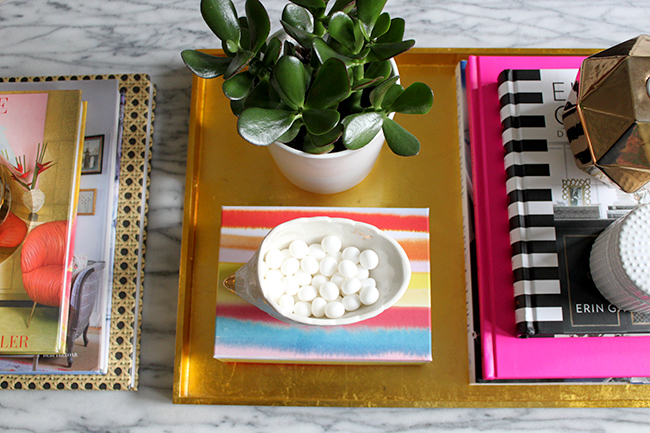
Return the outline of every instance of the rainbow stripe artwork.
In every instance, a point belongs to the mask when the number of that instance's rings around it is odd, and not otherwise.
[[[256,207],[224,206],[222,210],[222,220],[219,258],[214,357],[224,362],[347,364],[408,364],[432,362],[431,339],[431,304],[429,248],[429,210],[425,208],[340,208],[318,207]],[[374,225],[395,239],[404,249],[410,260],[412,271],[411,281],[405,295],[393,306],[377,316],[355,324],[339,326],[313,326],[289,324],[273,318],[226,289],[221,283],[251,258],[267,233],[278,224],[297,218],[316,216],[346,218]]]

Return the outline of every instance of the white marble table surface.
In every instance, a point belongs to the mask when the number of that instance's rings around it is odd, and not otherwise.
[[[191,75],[184,67],[178,53],[184,48],[215,48],[216,41],[200,18],[198,0],[0,0],[0,76],[56,75],[131,72],[148,72],[158,88],[149,219],[139,392],[0,391],[0,431],[178,432],[182,431],[263,432],[280,430],[299,432],[426,432],[440,430],[471,432],[478,431],[606,431],[610,432],[647,431],[650,426],[650,409],[370,409],[242,407],[172,405],[172,392],[177,294],[191,81]],[[389,0],[386,9],[393,15],[407,19],[407,33],[421,47],[606,47],[650,31],[650,8],[647,0],[460,0]],[[263,0],[272,17],[278,17],[285,1]]]

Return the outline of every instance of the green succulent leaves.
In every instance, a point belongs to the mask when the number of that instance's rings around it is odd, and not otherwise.
[[[224,74],[231,61],[227,58],[215,56],[194,50],[184,50],[181,54],[182,59],[188,68],[196,75],[205,79],[209,79],[218,77]]]
[[[318,154],[345,147],[352,150],[362,148],[382,130],[391,151],[399,155],[408,156],[419,153],[420,141],[390,117],[388,113],[427,114],[433,103],[433,92],[425,83],[414,83],[404,89],[388,61],[414,46],[414,40],[404,40],[404,19],[391,17],[383,9],[387,0],[290,0],[283,10],[280,22],[288,38],[270,37],[270,20],[261,0],[245,0],[245,16],[239,16],[232,0],[201,0],[201,13],[207,25],[221,41],[226,56],[215,56],[196,50],[185,50],[180,54],[187,67],[199,77],[208,79],[224,76],[223,92],[231,101],[232,112],[238,116],[238,132],[244,139],[261,147],[279,141],[287,143],[301,140],[303,152]]]

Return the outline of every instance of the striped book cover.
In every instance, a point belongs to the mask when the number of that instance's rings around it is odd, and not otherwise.
[[[558,334],[587,335],[626,332],[649,332],[648,319],[621,312],[602,297],[588,277],[589,250],[598,234],[620,214],[612,209],[631,208],[637,203],[632,197],[612,188],[577,168],[562,123],[562,113],[577,74],[577,69],[506,69],[498,77],[498,91],[508,199],[508,211],[516,308],[517,333],[521,336],[553,336]]]
[[[429,217],[427,208],[340,208],[318,207],[256,207],[226,206],[222,209],[221,240],[219,250],[219,258],[214,357],[225,362],[318,363],[391,364],[424,363],[432,361],[431,342],[431,315],[429,245]],[[412,278],[406,294],[395,305],[376,317],[353,325],[325,327],[290,325],[272,317],[225,289],[221,283],[251,258],[266,234],[277,225],[295,218],[325,216],[346,218],[374,225],[394,238],[404,249],[409,257],[412,269]]]

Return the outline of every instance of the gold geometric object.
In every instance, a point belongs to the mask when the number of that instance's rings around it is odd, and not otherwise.
[[[650,36],[642,35],[584,59],[563,113],[564,125],[578,167],[604,181],[615,184],[628,193],[637,191],[650,181],[650,89],[648,80],[650,76]]]

